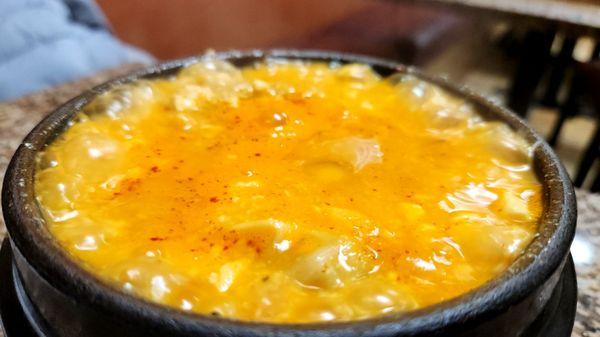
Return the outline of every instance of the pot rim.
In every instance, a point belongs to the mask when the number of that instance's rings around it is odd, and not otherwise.
[[[574,234],[576,213],[575,195],[569,176],[550,146],[525,122],[507,109],[465,87],[456,86],[446,79],[427,75],[412,67],[381,59],[345,53],[283,49],[269,50],[232,51],[200,55],[159,64],[119,77],[86,91],[54,110],[28,134],[13,156],[6,173],[2,194],[3,213],[12,245],[43,278],[61,292],[112,316],[131,317],[133,321],[146,325],[172,329],[181,333],[219,333],[223,335],[264,336],[268,335],[291,336],[300,333],[323,336],[359,335],[378,336],[433,331],[487,318],[503,311],[529,294],[551,276],[560,266],[568,252]],[[120,291],[81,267],[52,238],[45,225],[33,193],[35,155],[67,127],[68,121],[96,96],[116,86],[140,79],[150,79],[174,74],[179,68],[206,58],[211,58],[250,63],[270,58],[331,62],[355,62],[369,65],[377,71],[408,74],[436,85],[474,105],[478,112],[485,117],[503,121],[522,135],[534,146],[536,166],[539,162],[538,177],[544,186],[546,197],[538,235],[512,265],[491,281],[471,291],[449,300],[410,312],[392,313],[361,320],[294,324],[245,321],[186,312],[148,301]]]

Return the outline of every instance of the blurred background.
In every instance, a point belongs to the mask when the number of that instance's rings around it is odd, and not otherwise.
[[[600,65],[600,0],[431,0],[413,1],[369,0],[236,0],[220,1],[196,0],[74,0],[0,0],[0,36],[6,34],[7,39],[0,38],[0,98],[7,101],[106,69],[132,63],[143,64],[198,54],[210,49],[218,51],[232,49],[278,48],[319,49],[358,53],[386,58],[420,67],[430,74],[445,76],[458,84],[465,85],[511,108],[526,119],[556,147],[577,185],[600,192],[600,176],[597,172],[600,143]],[[35,45],[51,41],[51,28],[36,14],[23,19],[15,8],[31,10],[49,3],[64,7],[61,13],[64,25],[73,25],[115,41],[115,45],[95,43],[96,36],[78,35],[73,52],[65,47],[54,47],[53,54],[41,52],[28,63],[4,63],[3,56],[14,52],[14,25]],[[23,90],[14,86],[15,75],[31,77],[33,83]],[[3,80],[5,91],[12,95],[2,95]],[[25,43],[21,49],[31,52]],[[39,66],[40,58],[44,60],[44,66]],[[32,34],[30,26],[38,27]]]

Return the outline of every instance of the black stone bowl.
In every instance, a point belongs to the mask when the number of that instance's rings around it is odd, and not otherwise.
[[[55,139],[81,109],[98,95],[116,85],[141,79],[158,78],[175,74],[181,67],[196,61],[204,56],[165,63],[116,79],[87,91],[58,108],[34,128],[15,153],[6,174],[2,194],[2,204],[18,278],[29,305],[35,309],[33,315],[40,329],[50,336],[213,336],[217,337],[252,336],[450,336],[460,337],[522,336],[544,307],[555,287],[565,264],[575,229],[576,210],[574,192],[569,178],[556,155],[544,140],[520,119],[508,110],[464,88],[459,88],[445,80],[427,76],[414,69],[391,62],[367,57],[323,52],[281,50],[219,53],[215,56],[239,66],[248,65],[268,57],[344,63],[355,62],[371,65],[379,74],[406,73],[440,86],[449,92],[470,102],[484,118],[502,121],[522,135],[534,146],[534,168],[544,188],[544,210],[539,225],[539,233],[523,254],[501,275],[479,288],[451,300],[408,313],[392,313],[369,319],[355,321],[302,324],[275,324],[239,321],[185,312],[159,305],[118,291],[79,266],[53,239],[45,226],[35,198],[34,179],[36,154]]]

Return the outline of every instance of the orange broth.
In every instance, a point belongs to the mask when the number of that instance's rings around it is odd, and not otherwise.
[[[387,313],[413,310],[456,297],[489,281],[508,267],[534,237],[542,208],[542,189],[532,168],[531,146],[502,123],[482,120],[468,103],[407,74],[382,78],[366,66],[272,60],[239,69],[223,61],[208,59],[189,66],[171,78],[146,80],[113,88],[88,105],[68,129],[39,156],[35,189],[49,229],[61,245],[87,270],[117,288],[155,302],[185,310],[243,320],[293,323],[367,318]]]

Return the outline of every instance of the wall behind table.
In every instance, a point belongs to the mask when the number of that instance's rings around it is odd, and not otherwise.
[[[236,48],[294,47],[294,41],[300,40],[330,23],[352,14],[368,6],[370,1],[360,0],[304,0],[300,1],[280,0],[235,0],[221,1],[199,0],[97,0],[99,4],[111,22],[116,34],[123,40],[148,51],[160,59],[172,59],[200,53],[209,48],[220,50]]]

